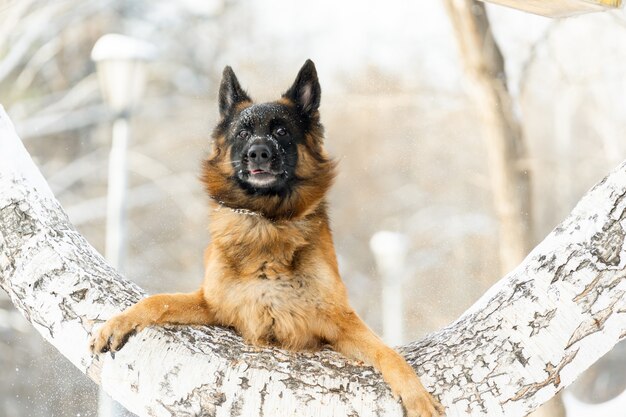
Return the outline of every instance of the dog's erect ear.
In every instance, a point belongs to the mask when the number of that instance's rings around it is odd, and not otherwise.
[[[311,114],[318,110],[320,104],[321,94],[321,88],[319,83],[315,66],[309,58],[300,70],[293,84],[283,95],[284,98],[287,98],[297,105],[305,114]]]
[[[251,102],[250,98],[247,94],[241,87],[234,72],[230,66],[226,66],[224,69],[219,92],[219,108],[220,114],[223,118],[226,117],[237,104],[245,102]]]

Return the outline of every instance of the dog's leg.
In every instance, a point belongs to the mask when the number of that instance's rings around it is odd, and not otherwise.
[[[362,361],[378,369],[394,394],[401,399],[408,417],[437,417],[444,414],[443,408],[424,388],[412,367],[395,351],[384,344],[380,338],[368,328],[353,311],[343,315],[335,341],[331,341],[335,350],[351,358]]]
[[[191,293],[161,294],[148,297],[108,320],[97,332],[90,341],[90,347],[93,352],[115,352],[122,348],[130,336],[150,325],[175,324],[201,324],[208,325],[216,323],[214,316],[209,308],[201,290]]]

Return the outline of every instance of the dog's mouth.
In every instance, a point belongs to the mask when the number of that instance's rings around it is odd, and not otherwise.
[[[274,184],[277,180],[278,175],[268,170],[258,168],[249,170],[249,174],[246,179],[248,183],[256,187],[268,187]]]
[[[248,172],[252,175],[259,175],[268,174],[273,175],[270,171],[263,169],[253,169]]]

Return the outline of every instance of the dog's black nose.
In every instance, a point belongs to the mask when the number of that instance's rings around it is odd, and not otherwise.
[[[247,153],[248,158],[250,162],[257,164],[261,164],[270,161],[272,157],[272,152],[269,146],[265,144],[260,144],[258,143],[251,146]]]

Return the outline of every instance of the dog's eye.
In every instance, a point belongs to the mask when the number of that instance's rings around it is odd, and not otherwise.
[[[275,131],[276,135],[281,136],[285,136],[287,133],[286,129],[282,127],[280,127]]]
[[[247,130],[243,130],[238,133],[238,137],[242,139],[248,139],[250,137],[251,133]]]

